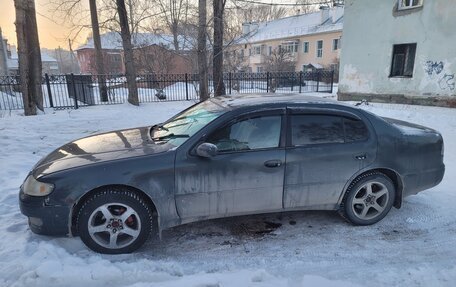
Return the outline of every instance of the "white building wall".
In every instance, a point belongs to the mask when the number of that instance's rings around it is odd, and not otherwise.
[[[341,59],[339,98],[348,100],[352,95],[371,96],[381,95],[393,98],[397,96],[405,98],[414,97],[456,97],[456,0],[423,0],[423,6],[419,8],[398,11],[397,6],[398,0],[346,0]],[[390,77],[393,48],[393,44],[417,43],[415,62],[412,78],[406,78]]]

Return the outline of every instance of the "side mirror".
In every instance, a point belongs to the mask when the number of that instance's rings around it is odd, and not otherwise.
[[[218,152],[217,146],[213,145],[215,144],[207,143],[203,143],[199,145],[198,145],[196,149],[196,154],[199,156],[207,158],[214,157]]]

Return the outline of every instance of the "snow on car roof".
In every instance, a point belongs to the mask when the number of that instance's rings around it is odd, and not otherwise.
[[[265,104],[282,103],[286,102],[295,103],[326,103],[341,104],[336,101],[332,99],[314,96],[308,96],[301,94],[290,94],[272,93],[267,94],[247,94],[231,96],[225,96],[214,99],[213,100],[221,102],[224,105],[232,107],[251,106]]]

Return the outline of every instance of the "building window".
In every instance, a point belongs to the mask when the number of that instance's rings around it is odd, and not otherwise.
[[[253,55],[252,54],[252,49],[249,49],[249,56]]]
[[[286,42],[282,43],[281,47],[282,51],[284,51],[290,53],[296,53],[298,51],[298,47],[299,43],[297,41],[294,41],[290,42]]]
[[[391,72],[390,77],[413,77],[413,72],[415,59],[416,49],[416,43],[411,44],[402,44],[393,46],[393,54],[392,59]]]
[[[272,55],[272,46],[269,46],[268,49],[268,55]]]
[[[423,0],[398,0],[398,9],[400,10],[405,9],[409,9],[413,8],[420,7],[423,5]]]
[[[309,51],[309,42],[303,42],[303,51],[304,53],[308,53]]]
[[[257,73],[262,73],[264,71],[263,68],[264,67],[259,67],[261,66],[257,67]]]
[[[333,51],[335,51],[339,49],[339,39],[333,39],[333,48],[332,46]]]
[[[255,55],[260,55],[261,53],[261,46],[255,46],[254,49]]]
[[[317,40],[317,48],[316,53],[317,58],[322,58],[323,54],[323,40],[319,40],[318,42]]]

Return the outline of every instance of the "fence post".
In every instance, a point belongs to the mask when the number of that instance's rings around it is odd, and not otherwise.
[[[45,79],[47,88],[48,96],[51,109],[52,108],[54,107],[52,96],[52,94],[50,84],[49,77],[47,73],[45,73]]]
[[[76,85],[74,75],[75,74],[71,73],[71,79],[73,88],[74,104],[75,109],[78,109],[78,102],[77,98]]]
[[[229,73],[229,93],[231,96],[232,92],[232,75],[230,71]]]
[[[188,102],[189,98],[188,83],[188,75],[189,74],[185,73],[185,79],[186,95],[186,99]]]
[[[299,93],[303,92],[302,91],[302,89],[301,84],[302,86],[303,71],[300,71],[299,74]]]
[[[320,71],[321,70],[317,69],[317,85],[316,92],[319,92],[319,88],[320,76]]]
[[[331,82],[330,93],[331,95],[333,91],[334,77],[335,73],[334,68],[331,72]]]
[[[269,77],[270,75],[268,71],[266,76],[268,77],[266,77],[267,83],[267,93],[269,93]]]

